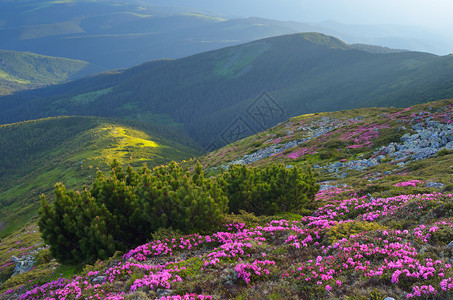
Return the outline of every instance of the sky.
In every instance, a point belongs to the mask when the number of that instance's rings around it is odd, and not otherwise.
[[[255,16],[275,19],[317,23],[329,20],[334,20],[348,24],[383,24],[416,25],[427,28],[442,29],[449,32],[453,31],[453,0],[447,0],[166,0],[161,3],[173,4],[196,8],[202,8],[227,15],[243,17]]]

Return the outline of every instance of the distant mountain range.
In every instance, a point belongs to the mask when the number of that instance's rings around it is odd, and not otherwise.
[[[69,115],[102,116],[144,121],[150,123],[184,127],[193,139],[205,147],[218,147],[267,128],[292,116],[308,113],[376,106],[406,106],[433,100],[453,97],[453,56],[440,56],[416,52],[380,53],[374,48],[359,50],[335,38],[315,33],[308,33],[275,37],[204,53],[181,59],[153,61],[127,70],[100,74],[61,85],[0,98],[0,123],[8,123],[52,116]]]
[[[302,32],[318,32],[335,36],[349,43],[374,44],[391,48],[421,51],[443,54],[453,52],[453,43],[448,37],[438,36],[430,32],[410,27],[347,25],[331,21],[318,24],[279,21],[260,18],[228,19],[212,14],[195,12],[189,8],[180,8],[156,6],[149,2],[134,0],[125,2],[116,0],[110,1],[101,0],[69,1],[53,1],[21,0],[19,1],[0,1],[0,49],[20,51],[29,51],[44,55],[69,58],[88,62],[105,70],[131,67],[147,61],[165,58],[173,59],[269,37]]]
[[[0,95],[4,95],[9,94],[17,90],[28,89],[41,87],[47,85],[59,83],[82,77],[100,70],[86,62],[82,61],[39,55],[28,52],[23,52],[0,50]]]

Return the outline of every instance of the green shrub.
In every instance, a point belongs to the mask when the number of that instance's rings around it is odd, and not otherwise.
[[[161,227],[163,228],[159,228],[158,230],[151,234],[153,240],[167,240],[178,239],[182,237],[183,235],[183,233],[179,230],[175,230],[171,227],[167,228]]]
[[[304,174],[298,167],[288,169],[283,165],[258,169],[245,166],[234,166],[219,176],[211,178],[205,178],[202,166],[198,163],[192,172],[186,172],[176,163],[149,169],[145,167],[136,172],[129,166],[124,172],[117,162],[113,162],[109,177],[99,172],[90,190],[86,188],[81,191],[66,190],[65,185],[57,184],[55,190],[56,200],[51,206],[42,196],[39,225],[44,241],[49,244],[52,256],[62,263],[74,264],[91,262],[99,258],[106,259],[117,251],[124,251],[146,242],[152,238],[191,233],[209,233],[219,228],[230,203],[230,211],[236,213],[242,210],[260,215],[273,215],[286,212],[307,214],[307,209],[315,207],[313,199],[319,189],[311,170]]]
[[[330,228],[327,234],[328,239],[329,243],[333,243],[344,238],[348,238],[352,235],[356,235],[363,232],[372,232],[378,230],[382,230],[386,228],[379,223],[373,222],[358,221],[354,221],[350,222],[339,224]]]
[[[170,165],[157,167],[152,170],[144,167],[138,173],[130,167],[124,172],[117,162],[113,162],[111,176],[106,176],[99,172],[92,188],[81,191],[67,191],[62,184],[57,184],[55,189],[56,199],[52,206],[47,203],[45,197],[42,197],[39,226],[44,240],[49,245],[52,256],[62,263],[76,263],[92,261],[98,258],[105,259],[112,255],[116,250],[124,251],[145,242],[150,239],[152,233],[163,227],[171,227],[184,233],[207,232],[219,226],[227,209],[227,200],[215,179],[205,179],[201,166],[197,165],[193,173],[184,172],[178,164],[172,162]]]
[[[438,152],[437,152],[436,156],[439,157],[446,156],[452,154],[453,154],[453,150],[445,148],[442,149]]]
[[[297,213],[306,208],[314,207],[314,198],[319,189],[311,169],[305,173],[298,167],[294,167],[288,170],[283,164],[260,168],[249,167],[245,165],[233,165],[221,176],[223,189],[228,199],[230,212],[237,213],[241,210],[254,213],[257,215],[275,215],[284,212],[292,212]]]

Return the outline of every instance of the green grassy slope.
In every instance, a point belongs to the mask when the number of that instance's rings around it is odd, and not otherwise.
[[[127,298],[161,298],[165,292],[175,296],[193,295],[209,295],[216,299],[382,299],[389,297],[396,299],[449,299],[453,287],[444,285],[453,277],[451,265],[451,249],[447,246],[452,239],[453,150],[441,150],[429,157],[416,160],[410,156],[406,159],[397,159],[385,151],[390,145],[399,146],[410,136],[415,138],[416,134],[426,140],[435,136],[452,139],[452,124],[453,100],[442,100],[405,108],[367,108],[302,115],[290,119],[272,128],[229,145],[199,158],[208,174],[215,175],[232,162],[245,161],[253,155],[273,147],[275,154],[250,163],[255,166],[284,164],[289,167],[312,165],[322,188],[314,200],[319,209],[305,213],[257,217],[251,214],[228,215],[225,222],[231,225],[216,234],[182,236],[171,230],[158,232],[154,241],[130,251],[128,255],[118,254],[106,261],[99,261],[82,269],[78,266],[62,266],[51,260],[48,249],[41,249],[37,255],[38,261],[35,269],[6,280],[0,288],[0,295],[7,299],[17,299],[27,291],[29,298],[56,291],[86,298],[96,295],[103,297],[121,296]],[[8,279],[14,267],[10,255],[22,256],[41,246],[36,226],[27,226],[0,240],[0,279]],[[380,164],[352,171],[343,166],[379,158]],[[420,286],[430,286],[434,291],[413,297]],[[98,276],[106,276],[100,291],[93,283]],[[182,162],[187,169],[193,167],[194,161]],[[426,128],[437,132],[428,135]],[[433,273],[424,276],[430,267]],[[299,145],[288,146],[295,140]],[[159,277],[168,271],[171,275]]]
[[[373,189],[392,193],[392,183],[397,182],[403,175],[407,178],[433,182],[443,183],[445,187],[453,188],[453,149],[446,149],[422,159],[415,159],[410,149],[405,149],[410,153],[405,160],[396,158],[385,151],[384,147],[403,144],[403,136],[418,134],[413,126],[419,123],[426,127],[429,122],[444,124],[450,124],[450,129],[444,129],[448,140],[453,140],[451,121],[453,109],[453,100],[443,100],[413,106],[408,108],[364,108],[351,110],[310,114],[294,117],[269,129],[226,146],[200,158],[201,162],[215,175],[233,163],[260,166],[283,163],[289,166],[300,165],[313,165],[319,182],[331,181],[351,185],[358,189],[368,190],[367,185],[373,182]],[[376,159],[381,155],[379,162],[373,161],[372,165],[366,167],[366,162],[371,159]],[[438,135],[437,131],[428,135]],[[362,165],[362,169],[353,167]],[[417,142],[413,145],[417,149]],[[425,147],[431,147],[429,143]],[[427,135],[426,131],[422,135]]]
[[[93,115],[183,124],[193,138],[205,146],[214,145],[218,147],[233,141],[228,131],[240,123],[244,128],[245,135],[253,134],[294,116],[307,113],[375,106],[405,106],[445,98],[453,97],[453,56],[441,57],[424,53],[412,52],[377,54],[353,49],[337,39],[316,33],[309,33],[276,37],[205,53],[181,59],[155,61],[113,74],[108,74],[30,93],[25,93],[2,99],[0,105],[0,122],[4,123],[64,114],[69,115]],[[265,90],[273,99],[255,101]],[[74,101],[86,97],[90,100]]]
[[[63,82],[84,76],[93,72],[96,68],[88,63],[83,61],[39,55],[28,52],[23,52],[0,50],[0,95],[5,95],[17,90],[41,87],[47,85],[59,83]]]
[[[179,161],[190,158],[198,153],[193,142],[183,134],[161,126],[148,126],[141,123],[86,117],[60,117],[0,126],[0,237],[10,233],[35,217],[39,202],[39,197],[41,193],[52,194],[54,183],[63,182],[69,186],[75,187],[90,183],[97,169],[105,170],[114,159],[118,159],[121,163],[136,166],[142,166],[144,162],[151,166],[167,163],[172,160]]]

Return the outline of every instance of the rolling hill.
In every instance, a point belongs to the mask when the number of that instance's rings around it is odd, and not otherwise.
[[[270,129],[244,139],[201,157],[206,173],[215,176],[232,164],[247,164],[257,167],[283,164],[287,168],[312,166],[321,186],[312,204],[319,208],[310,211],[272,216],[256,216],[247,212],[226,215],[225,229],[207,234],[183,235],[171,229],[156,232],[152,241],[124,253],[118,253],[106,261],[98,261],[85,267],[60,265],[49,257],[49,251],[38,237],[37,227],[33,224],[3,239],[0,244],[0,275],[11,274],[16,264],[10,256],[17,255],[17,264],[37,257],[35,268],[5,280],[0,287],[0,296],[6,299],[50,297],[63,294],[67,297],[138,298],[239,299],[341,299],[345,298],[364,299],[448,299],[453,289],[451,259],[453,184],[452,168],[453,160],[453,100],[444,100],[403,108],[367,108],[296,116]],[[193,161],[183,163],[188,170],[195,165]]]
[[[154,5],[150,2],[136,0],[132,1],[41,1],[33,0],[31,1],[0,1],[0,48],[19,51],[31,51],[42,54],[86,61],[99,66],[106,70],[130,67],[151,60],[165,58],[179,58],[198,53],[251,41],[255,39],[296,32],[295,30],[278,24],[265,24],[249,20],[227,20],[213,15],[195,12],[188,8],[182,8]]]
[[[394,106],[401,107],[453,96],[453,56],[440,56],[416,52],[376,53],[356,49],[335,38],[315,33],[307,33],[275,37],[204,53],[181,59],[153,61],[130,69],[97,75],[61,85],[0,98],[0,123],[7,123],[59,115],[86,115],[121,118],[184,127],[193,139],[208,149],[219,147],[272,126],[292,116],[309,113],[375,106]]]
[[[56,1],[20,0],[18,1],[0,1],[0,49],[20,51],[29,51],[45,55],[86,61],[105,70],[131,67],[152,60],[165,58],[176,59],[199,53],[231,46],[269,37],[302,32],[318,32],[338,37],[349,43],[375,44],[400,49],[407,49],[446,54],[451,44],[441,42],[447,41],[449,37],[439,37],[429,32],[421,31],[417,28],[395,28],[391,26],[370,26],[361,31],[364,26],[350,26],[333,22],[314,24],[295,22],[286,22],[255,17],[245,18],[227,18],[218,13],[207,12],[203,10],[170,6],[175,4],[155,5],[155,1],[96,1],[92,0],[74,1]]]
[[[95,72],[100,71],[100,69],[84,61],[73,60],[69,59],[39,55],[28,52],[21,52],[4,50],[0,50],[0,95],[6,95],[19,90],[35,88],[63,82],[86,76]]]
[[[28,222],[36,216],[39,200],[39,196],[43,193],[51,195],[55,182],[63,182],[69,186],[79,187],[90,182],[98,169],[106,170],[113,159],[117,159],[120,163],[135,166],[142,166],[144,162],[151,166],[164,164],[174,160],[179,161],[193,157],[199,153],[195,143],[179,130],[137,122],[89,117],[58,117],[24,122],[0,126],[0,236],[4,236]]]

